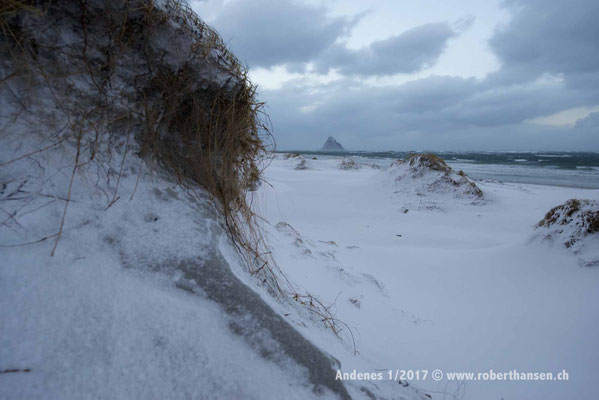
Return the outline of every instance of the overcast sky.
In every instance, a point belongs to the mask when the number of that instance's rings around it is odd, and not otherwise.
[[[349,150],[576,150],[599,151],[599,1],[595,0],[317,0],[197,0],[190,3],[196,12],[219,31],[234,53],[250,67],[250,77],[259,87],[260,99],[267,102],[278,149],[318,149],[329,136],[333,136]]]

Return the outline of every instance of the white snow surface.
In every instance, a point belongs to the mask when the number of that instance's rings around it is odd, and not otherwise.
[[[91,164],[77,174],[63,232],[55,256],[50,258],[54,237],[28,246],[5,247],[32,241],[55,234],[61,218],[71,169],[64,154],[70,147],[60,146],[0,169],[3,204],[0,246],[0,371],[14,369],[31,371],[0,374],[0,398],[158,398],[279,399],[330,398],[329,391],[317,396],[306,382],[305,371],[290,360],[285,366],[265,360],[238,335],[231,333],[230,318],[219,306],[201,294],[180,290],[178,272],[156,271],[151,266],[201,256],[216,243],[237,276],[316,345],[341,361],[342,371],[428,370],[428,379],[400,383],[388,381],[347,382],[347,389],[354,398],[369,398],[361,387],[387,399],[415,399],[427,392],[434,399],[536,399],[593,398],[599,362],[598,268],[579,267],[577,255],[554,243],[539,240],[533,228],[548,210],[570,198],[599,199],[599,191],[558,187],[477,182],[487,200],[474,204],[440,191],[420,196],[400,186],[388,172],[363,165],[359,169],[339,170],[337,158],[306,160],[307,170],[296,170],[297,160],[277,156],[264,174],[267,181],[258,191],[257,211],[268,219],[267,238],[281,269],[298,288],[320,298],[344,322],[341,340],[308,316],[303,308],[274,301],[247,274],[223,232],[209,198],[200,190],[190,194],[157,171],[145,171],[138,180],[139,158],[127,157],[118,185],[118,200],[112,204],[122,158],[115,153],[112,170],[97,172]],[[435,382],[429,375],[435,368],[446,372],[568,372],[570,380],[557,382]],[[43,145],[17,135],[0,149],[1,163]],[[109,183],[97,178],[111,176]]]
[[[0,399],[282,399],[335,398],[331,392],[315,393],[307,377],[307,371],[291,358],[268,361],[249,343],[262,333],[259,329],[249,340],[233,329],[234,318],[176,268],[177,263],[207,257],[215,251],[222,253],[235,275],[309,338],[319,338],[320,349],[335,356],[347,354],[349,346],[310,318],[306,310],[292,302],[282,304],[269,297],[258,283],[249,277],[223,229],[209,196],[199,188],[192,192],[184,189],[155,167],[150,172],[136,156],[135,140],[117,135],[104,135],[104,114],[100,113],[98,151],[92,163],[90,142],[82,146],[81,164],[72,175],[77,153],[73,138],[59,129],[68,118],[56,104],[74,105],[95,99],[95,83],[85,75],[56,75],[62,78],[29,94],[34,99],[28,112],[20,113],[19,85],[11,96],[0,96],[0,367]],[[140,76],[136,48],[120,57],[115,81],[107,86],[113,115],[135,107],[131,78]],[[151,41],[157,50],[165,52],[162,62],[177,70],[196,54],[189,51],[193,40],[179,29],[168,29]],[[212,83],[232,86],[239,82],[227,72],[230,66],[218,51],[212,51],[211,62],[195,65],[196,85]],[[67,18],[49,13],[51,29],[33,29],[37,39],[49,38],[55,46],[79,45],[79,33]],[[345,385],[354,398],[370,397],[368,390],[391,399],[421,399],[416,390],[389,383],[374,384],[367,382]],[[59,57],[46,63],[67,70],[82,63],[80,59]],[[260,339],[276,347],[277,343],[265,333]],[[169,21],[170,28],[181,28],[180,24]],[[55,254],[50,256],[60,232]],[[237,326],[252,326],[251,320]],[[53,24],[53,16],[64,23]],[[170,2],[159,1],[162,8]],[[85,141],[94,135],[82,135]]]
[[[3,257],[0,285],[2,317],[0,363],[2,369],[32,369],[26,373],[8,373],[0,375],[0,399],[79,399],[88,398],[111,399],[222,399],[245,398],[253,399],[310,398],[315,396],[308,387],[302,385],[302,371],[289,371],[263,359],[239,337],[232,334],[228,327],[226,318],[216,304],[174,288],[170,279],[124,272],[117,261],[102,252],[93,252],[93,257],[74,261],[71,254],[46,261],[48,253],[40,250],[20,254],[13,252]]]
[[[320,331],[309,329],[302,331],[314,342],[329,349],[341,362],[343,370],[370,372],[376,369],[428,370],[429,376],[426,380],[411,379],[408,384],[437,399],[588,399],[596,397],[599,366],[599,269],[579,266],[577,257],[562,246],[536,239],[535,224],[552,208],[571,198],[599,199],[599,190],[477,181],[486,201],[473,204],[442,193],[417,194],[409,187],[400,188],[390,172],[363,166],[359,169],[339,170],[339,158],[307,159],[307,170],[296,170],[296,161],[279,154],[265,172],[266,184],[260,187],[259,211],[270,221],[269,238],[275,258],[286,275],[305,290],[321,299],[350,327],[359,353],[354,355],[348,328],[343,333],[345,350]],[[569,375],[568,381],[468,381],[464,383],[432,380],[430,374],[435,369],[447,372],[550,372],[556,375],[565,369]],[[440,207],[426,207],[432,202]]]
[[[183,278],[175,269],[158,271],[153,267],[199,257],[216,248],[223,252],[235,273],[247,283],[251,283],[219,222],[212,203],[201,189],[191,192],[180,187],[160,171],[138,171],[142,161],[130,154],[118,179],[121,156],[114,153],[114,169],[99,172],[93,163],[80,168],[76,174],[63,232],[54,256],[50,256],[55,237],[25,245],[56,233],[60,223],[72,168],[72,158],[65,156],[74,148],[64,144],[4,166],[0,170],[2,216],[0,232],[0,399],[275,399],[336,398],[328,391],[317,397],[306,379],[306,371],[290,360],[268,361],[230,328],[231,317],[199,291],[187,291],[177,287]],[[0,152],[0,164],[43,145],[21,132],[16,132],[12,139],[5,135]],[[271,299],[271,305],[282,308]]]

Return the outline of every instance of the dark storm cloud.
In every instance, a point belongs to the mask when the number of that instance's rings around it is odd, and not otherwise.
[[[484,91],[482,84],[480,91],[470,97],[464,98],[454,106],[449,109],[457,121],[481,127],[502,125],[522,122],[534,118],[553,114],[566,109],[585,105],[586,94],[570,89],[562,85],[532,85],[499,87]]]
[[[532,79],[544,73],[564,74],[566,78],[573,78],[571,83],[586,81],[590,78],[597,87],[597,71],[599,71],[599,22],[599,2],[595,0],[578,0],[574,1],[552,0],[509,0],[504,3],[513,16],[505,28],[498,31],[490,41],[490,46],[503,64],[502,70],[495,77],[508,82],[516,82]]]
[[[328,17],[326,8],[317,7],[290,0],[254,0],[252,1],[233,1],[225,4],[213,24],[229,43],[234,53],[251,67],[268,67],[284,64],[290,72],[304,72],[308,62],[313,62],[318,72],[325,73],[333,67],[343,74],[370,75],[383,75],[415,72],[433,64],[443,52],[449,39],[457,34],[445,23],[430,23],[410,29],[397,36],[374,42],[358,50],[349,49],[339,42],[366,13],[359,14],[351,18]]]
[[[295,2],[279,0],[254,0],[250,1],[233,1],[226,4],[213,23],[241,60],[248,63],[252,67],[269,67],[274,65],[290,63],[304,63],[309,61],[331,46],[338,38],[344,36],[357,20],[342,18],[333,18],[328,16],[325,9]]]
[[[574,129],[543,126],[532,124],[528,120],[584,104],[585,93],[559,85],[519,85],[489,89],[481,82],[471,79],[436,76],[409,82],[399,86],[369,87],[354,81],[344,80],[315,88],[296,82],[277,90],[263,91],[263,96],[269,99],[270,114],[281,148],[305,148],[307,143],[313,143],[316,148],[328,135],[333,135],[349,148],[360,149],[465,149],[511,149],[528,150],[540,147],[560,150],[577,147],[599,150],[599,139],[592,143],[593,134],[598,139],[599,117],[587,118]]]
[[[333,83],[317,89],[305,86],[300,82],[290,83],[280,90],[263,92],[263,96],[270,99],[269,104],[275,135],[280,138],[279,145],[283,148],[303,148],[302,143],[313,143],[317,144],[329,135],[333,135],[349,148],[393,148],[390,143],[397,147],[408,136],[425,132],[430,139],[430,132],[446,132],[454,128],[455,122],[440,115],[457,100],[474,92],[476,84],[474,80],[464,80],[460,78],[434,77],[405,84],[399,87],[387,87],[369,88],[359,83],[345,80]]]
[[[397,36],[374,42],[369,45],[357,50],[348,49],[345,45],[335,44],[316,61],[316,68],[318,72],[326,72],[333,67],[343,74],[372,75],[386,75],[400,73],[409,73],[417,71],[432,65],[443,52],[449,39],[456,34],[447,23],[430,23],[410,29]]]
[[[394,99],[395,105],[394,110],[397,112],[437,112],[451,106],[476,93],[478,85],[474,79],[465,79],[457,77],[439,76],[432,76],[430,77],[408,82],[392,90],[390,94]]]
[[[496,31],[488,43],[502,65],[498,71],[490,75],[481,85],[484,91],[462,101],[460,105],[461,111],[455,115],[460,120],[481,125],[496,125],[517,123],[540,116],[549,115],[567,109],[582,106],[596,106],[599,102],[599,2],[592,0],[563,1],[559,0],[508,0],[503,3],[512,16],[507,25]],[[585,132],[595,131],[594,149],[599,148],[599,119],[589,119]],[[532,84],[540,79],[549,76],[557,77],[560,84]],[[579,134],[582,129],[574,129]]]

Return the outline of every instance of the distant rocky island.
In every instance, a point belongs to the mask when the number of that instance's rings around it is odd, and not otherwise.
[[[338,142],[337,143],[336,139],[330,136],[326,141],[323,146],[321,150],[326,151],[341,151],[345,150],[342,145]]]

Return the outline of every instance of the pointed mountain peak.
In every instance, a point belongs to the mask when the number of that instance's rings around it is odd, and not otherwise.
[[[336,139],[331,136],[326,140],[321,150],[328,151],[343,151],[344,149],[342,145],[338,142],[337,143]]]

